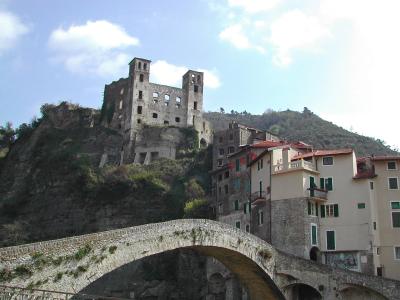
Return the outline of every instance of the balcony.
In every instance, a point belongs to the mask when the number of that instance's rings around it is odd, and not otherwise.
[[[277,164],[272,166],[272,173],[275,174],[283,173],[291,171],[300,170],[306,170],[314,172],[318,172],[314,166],[314,164],[310,162],[306,161],[302,159],[297,161],[290,162],[286,164],[282,163],[283,164]]]
[[[261,204],[266,202],[267,194],[267,192],[265,191],[259,191],[251,194],[251,203],[252,205],[256,205]]]
[[[313,198],[318,201],[327,201],[328,195],[328,191],[323,189],[315,188],[308,188],[310,197]]]

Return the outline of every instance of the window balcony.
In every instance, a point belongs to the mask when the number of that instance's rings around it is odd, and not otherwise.
[[[318,172],[312,162],[304,161],[306,160],[301,159],[301,160],[290,162],[286,164],[280,163],[282,164],[277,164],[272,166],[272,173],[275,174],[298,170],[307,170],[311,171]]]
[[[323,202],[327,201],[328,195],[328,191],[323,189],[315,188],[308,188],[310,197],[318,201],[323,201]]]

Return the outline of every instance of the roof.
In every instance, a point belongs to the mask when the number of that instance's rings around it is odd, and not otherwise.
[[[353,149],[338,149],[334,150],[317,150],[307,153],[298,155],[293,157],[291,161],[295,160],[312,157],[328,156],[332,156],[339,155],[349,154],[353,153]]]
[[[400,160],[400,156],[372,156],[370,159],[373,161],[379,161],[396,160]]]
[[[268,153],[269,150],[267,148],[266,150],[259,154],[255,159],[251,160],[249,164],[248,163],[248,167],[249,167],[259,160],[261,158],[267,153]]]
[[[285,145],[287,145],[287,142],[281,141],[266,140],[255,144],[250,145],[251,148],[270,148]]]

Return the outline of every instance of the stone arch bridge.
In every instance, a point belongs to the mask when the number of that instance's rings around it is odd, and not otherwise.
[[[77,293],[104,275],[126,264],[144,257],[180,248],[188,248],[193,249],[205,255],[215,257],[231,270],[247,288],[252,300],[265,299],[400,299],[400,282],[333,268],[283,253],[261,239],[225,224],[209,220],[196,220],[186,219],[145,225],[30,244],[0,249],[0,284]],[[307,289],[310,296],[302,296]]]

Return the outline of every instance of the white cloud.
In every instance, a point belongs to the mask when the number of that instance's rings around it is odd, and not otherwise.
[[[228,5],[231,7],[243,9],[248,13],[252,14],[257,13],[268,11],[277,6],[281,1],[282,0],[228,0]]]
[[[281,66],[285,66],[291,63],[292,59],[292,51],[296,49],[309,50],[315,50],[319,48],[318,43],[324,38],[330,36],[330,30],[323,24],[322,24],[318,18],[314,16],[309,16],[299,10],[294,10],[285,13],[272,23],[270,28],[271,34],[267,41],[275,48],[274,61]]]
[[[177,86],[181,84],[182,80],[182,76],[187,72],[188,68],[185,66],[177,66],[169,63],[163,60],[159,60],[151,64],[151,73],[152,81],[158,83],[173,86]],[[215,70],[198,69],[197,71],[204,72],[204,86],[208,88],[214,89],[219,87],[221,85],[219,77],[217,75]]]
[[[226,28],[219,34],[219,38],[224,41],[226,41],[232,44],[235,48],[240,49],[254,49],[260,52],[260,53],[264,53],[265,49],[261,46],[253,44],[249,41],[249,39],[245,33],[242,24],[235,24]]]
[[[230,43],[234,46],[239,49],[247,49],[251,47],[251,45],[246,35],[244,34],[242,26],[239,24],[235,24],[224,29],[219,35],[220,39],[224,41],[226,41]]]
[[[126,70],[130,57],[125,51],[130,47],[139,45],[139,40],[135,37],[130,36],[122,27],[105,20],[100,20],[96,21],[89,21],[82,25],[73,25],[66,29],[58,28],[51,33],[49,40],[49,47],[55,52],[55,60],[63,63],[69,71],[77,73],[89,73],[104,76],[114,76],[119,75]]]
[[[14,47],[20,37],[28,32],[29,30],[28,26],[22,23],[22,22],[18,17],[13,14],[9,12],[4,11],[0,11],[0,54]]]

